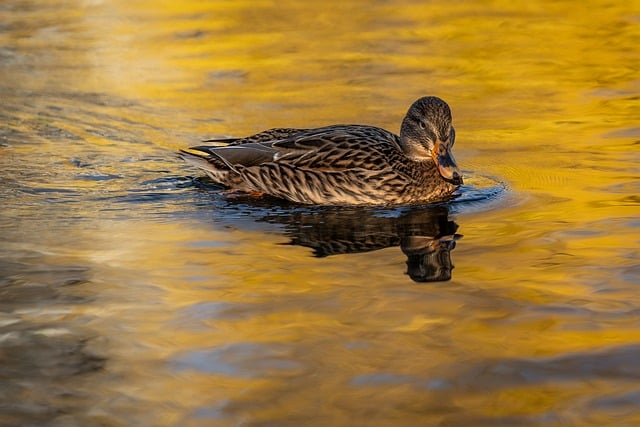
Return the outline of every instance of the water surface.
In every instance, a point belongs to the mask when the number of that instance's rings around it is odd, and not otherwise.
[[[636,425],[640,423],[640,238],[640,123],[640,8],[636,2],[536,2],[518,5],[507,2],[370,2],[171,2],[11,0],[0,3],[0,410],[1,425],[411,426],[422,425]],[[443,205],[391,209],[301,207],[269,199],[258,200],[223,192],[174,156],[175,151],[210,137],[241,136],[272,127],[310,127],[338,123],[372,124],[396,131],[408,106],[420,96],[439,95],[450,103],[457,132],[455,155],[467,178],[456,199]]]

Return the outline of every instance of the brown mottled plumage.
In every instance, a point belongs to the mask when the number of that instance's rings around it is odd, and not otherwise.
[[[462,176],[451,154],[451,149],[455,141],[455,131],[451,124],[451,113],[447,104],[438,97],[425,97],[416,101],[409,109],[402,123],[400,137],[378,127],[358,125],[336,125],[313,129],[272,129],[244,138],[204,141],[217,143],[217,146],[198,146],[180,152],[183,158],[203,170],[216,182],[236,190],[258,192],[300,203],[326,205],[371,204],[400,205],[422,203],[445,199],[462,183]]]

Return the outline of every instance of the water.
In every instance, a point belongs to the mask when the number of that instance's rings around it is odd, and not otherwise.
[[[0,425],[412,426],[419,425],[640,425],[640,307],[639,219],[640,4],[592,2],[577,8],[573,2],[491,3],[386,1],[382,2],[172,2],[8,0],[0,6]],[[465,175],[465,184],[454,201],[436,206],[389,209],[301,207],[270,199],[258,200],[223,192],[175,157],[175,151],[210,137],[247,135],[271,127],[310,127],[338,123],[365,123],[396,131],[407,108],[418,96],[439,95],[451,104],[457,133],[455,156]]]

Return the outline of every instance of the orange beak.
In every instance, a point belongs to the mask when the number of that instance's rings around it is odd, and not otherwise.
[[[431,152],[432,157],[438,168],[440,175],[446,180],[455,185],[461,185],[463,182],[462,175],[453,157],[449,143],[445,143],[438,139],[435,143],[433,150]]]

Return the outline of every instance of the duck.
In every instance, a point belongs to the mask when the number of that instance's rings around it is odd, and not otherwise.
[[[232,191],[260,195],[267,195],[301,204],[314,205],[412,205],[446,201],[463,183],[463,176],[452,155],[455,136],[450,106],[437,96],[424,96],[411,105],[402,121],[399,136],[382,128],[368,125],[343,124],[314,128],[274,128],[243,138],[210,139],[202,142],[211,144],[190,147],[179,151],[181,159],[203,170],[214,182]]]

